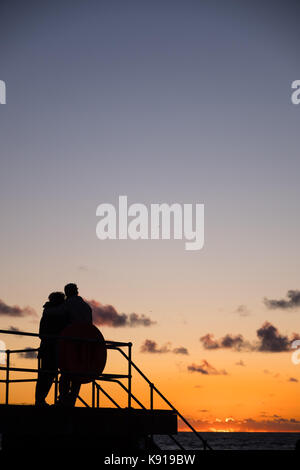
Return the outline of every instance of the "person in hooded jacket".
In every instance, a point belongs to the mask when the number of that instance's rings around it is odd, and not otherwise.
[[[67,317],[64,308],[64,304],[65,296],[63,292],[52,292],[49,296],[47,301],[44,305],[43,315],[40,322],[39,333],[41,340],[38,356],[40,361],[40,365],[35,393],[35,404],[38,406],[47,406],[46,399],[58,371],[58,338],[50,338],[53,337],[58,337],[67,324]]]
[[[77,285],[73,283],[69,283],[64,288],[66,299],[64,303],[64,307],[67,323],[69,325],[76,323],[86,323],[91,324],[93,323],[92,316],[92,310],[88,303],[83,300],[82,297],[78,295],[78,289]],[[66,374],[62,370],[59,385],[59,390],[60,394],[58,404],[64,406],[75,406],[76,400],[79,394],[81,383],[74,378],[72,379]]]

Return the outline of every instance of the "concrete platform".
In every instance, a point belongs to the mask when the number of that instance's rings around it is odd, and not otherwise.
[[[100,451],[129,448],[134,449],[146,445],[147,437],[152,434],[177,434],[177,416],[175,412],[167,410],[155,410],[104,408],[64,408],[55,406],[47,407],[39,407],[23,405],[0,405],[0,434],[2,434],[2,450],[15,449],[29,450],[37,447],[48,449],[88,449]]]

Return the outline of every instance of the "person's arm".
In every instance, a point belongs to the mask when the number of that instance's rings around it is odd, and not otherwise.
[[[42,337],[45,333],[45,313],[43,312],[40,322],[39,327],[39,336],[41,340],[42,338]]]

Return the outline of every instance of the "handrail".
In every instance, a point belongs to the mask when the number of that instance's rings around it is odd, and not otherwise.
[[[98,339],[94,339],[75,337],[69,337],[69,336],[65,338],[58,335],[40,335],[37,333],[26,332],[22,331],[4,330],[0,329],[0,333],[7,334],[17,335],[22,336],[27,336],[36,337],[42,339],[47,339],[72,340],[76,341],[93,342],[98,342]],[[128,346],[132,344],[133,343],[127,342],[120,342],[108,340],[105,340],[106,346],[107,348],[111,349],[117,347]]]
[[[176,439],[172,434],[168,434],[168,438],[169,436],[176,444],[181,450],[185,451],[185,449]],[[141,408],[146,410],[147,409],[132,393],[132,398]],[[127,392],[128,392],[128,390],[123,383],[122,383],[118,380],[111,380],[111,382],[113,382],[118,383],[121,387],[123,389]]]
[[[150,409],[153,410],[153,392],[155,391],[177,415],[192,431],[202,443],[205,451],[206,449],[213,450],[208,443],[195,429],[174,406],[156,387],[132,360],[132,343],[118,342],[107,340],[105,342],[107,349],[114,349],[118,351],[125,357],[128,362],[128,374],[103,374],[94,379],[92,392],[93,396],[92,400],[93,406],[95,401],[94,392],[94,386],[97,391],[97,408],[99,405],[99,389],[116,407],[121,408],[119,404],[94,380],[105,380],[118,383],[128,394],[128,408],[130,409],[132,399],[144,409],[146,409],[144,405],[132,394],[131,387],[132,374],[131,372],[132,366],[150,386]],[[0,381],[6,383],[6,404],[8,404],[8,388],[10,382],[30,382],[38,380],[36,379],[9,379],[9,371],[15,371],[30,372],[37,373],[39,369],[20,368],[10,367],[10,353],[20,353],[38,351],[40,348],[27,348],[20,350],[5,350],[7,357],[6,367],[0,367],[0,370],[6,370],[6,379]],[[52,335],[41,335],[34,333],[20,331],[4,330],[0,330],[0,333],[36,337],[43,339],[62,339],[78,341],[93,342],[97,342],[99,339],[88,339],[72,337],[64,338]],[[125,387],[117,378],[128,378],[128,388]],[[181,444],[171,435],[168,436],[177,444],[180,449],[184,450]],[[128,347],[128,355],[120,348],[125,346]],[[85,406],[89,406],[79,395],[78,398]],[[85,372],[78,372],[82,376]],[[57,375],[55,385],[57,389]],[[44,371],[47,372],[55,372],[53,371]],[[56,400],[56,391],[55,398]]]
[[[11,354],[12,353],[19,353],[30,352],[39,351],[39,348],[24,348],[26,349],[14,350],[9,350]]]
[[[113,381],[110,379],[119,378],[128,378],[128,375],[122,374],[100,374],[102,375],[96,378],[98,380],[102,380]],[[14,367],[9,367],[10,372],[11,371],[18,372],[29,372],[36,373],[40,370],[38,369],[22,368]],[[73,372],[72,370],[72,375],[85,376],[89,377],[92,375],[83,371]],[[53,373],[57,371],[51,370],[46,370],[46,369],[42,372],[49,373]],[[0,366],[0,370],[7,370],[7,367],[3,366]],[[0,382],[6,382],[6,380],[0,380]],[[64,369],[64,372],[68,373],[68,371]],[[16,352],[18,351],[13,351]]]
[[[6,353],[6,367],[0,367],[0,370],[6,370],[6,376],[5,380],[0,380],[0,384],[2,382],[6,383],[5,399],[5,403],[8,404],[9,386],[10,381],[9,375],[10,371],[19,372],[30,372],[34,373],[39,371],[40,366],[36,369],[10,367],[10,357],[11,353],[22,353],[39,350],[39,348],[25,348],[27,349],[13,350],[6,349],[4,352]],[[71,340],[83,342],[99,342],[98,338],[93,339],[78,337],[66,337],[66,338],[56,335],[40,335],[39,333],[35,333],[24,331],[5,330],[1,328],[0,333],[22,336],[28,336],[42,339],[57,340],[64,340],[68,341]],[[128,407],[131,408],[131,384],[132,380],[131,369],[131,362],[130,359],[128,361],[128,374],[103,374],[102,376],[103,380],[114,378],[124,378],[128,379]],[[128,347],[129,357],[131,356],[132,342],[122,342],[109,340],[105,340],[106,349],[120,350],[120,347]],[[57,376],[56,374],[55,383],[55,403],[57,399]],[[72,372],[72,375],[91,375],[84,372]],[[44,372],[55,372],[57,375],[57,371],[49,371],[44,370]]]
[[[110,382],[114,382],[121,386],[121,388],[127,392],[128,393],[129,391],[127,387],[121,382],[120,381],[115,379],[111,379]],[[131,395],[132,399],[143,409],[147,409],[132,393]],[[102,381],[102,378],[101,379]]]
[[[132,366],[147,382],[151,387],[176,413],[182,420],[193,432],[201,441],[204,447],[205,450],[207,446],[208,450],[212,450],[211,446],[208,443],[195,429],[184,417],[172,404],[157,388],[145,375],[138,367],[135,363],[131,361]],[[119,350],[123,356],[127,358],[127,354],[123,351],[119,349]]]

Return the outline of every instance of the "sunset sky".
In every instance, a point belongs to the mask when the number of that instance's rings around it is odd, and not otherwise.
[[[133,341],[133,359],[152,381],[199,430],[266,431],[300,431],[300,366],[292,363],[291,341],[300,335],[300,300],[299,135],[300,107],[291,103],[291,83],[300,78],[299,57],[299,2],[260,1],[130,0],[54,0],[50,2],[3,0],[0,9],[0,80],[6,81],[7,105],[0,105],[0,141],[1,145],[0,202],[1,220],[0,327],[37,332],[43,305],[51,291],[62,290],[66,282],[77,282],[81,294],[94,308],[94,321],[108,340]],[[201,251],[185,251],[184,240],[99,240],[96,236],[96,207],[102,203],[118,204],[118,195],[127,195],[129,203],[188,203],[205,205],[205,245]],[[33,403],[34,385],[16,385],[11,388],[11,400],[17,403]],[[40,342],[26,338],[0,335],[8,348],[37,347]],[[108,360],[107,371],[124,367],[114,353]],[[13,363],[33,367],[36,360],[16,356]],[[138,380],[133,390],[140,397],[147,392]],[[89,396],[86,385],[81,396]],[[3,403],[3,385],[0,398]]]

